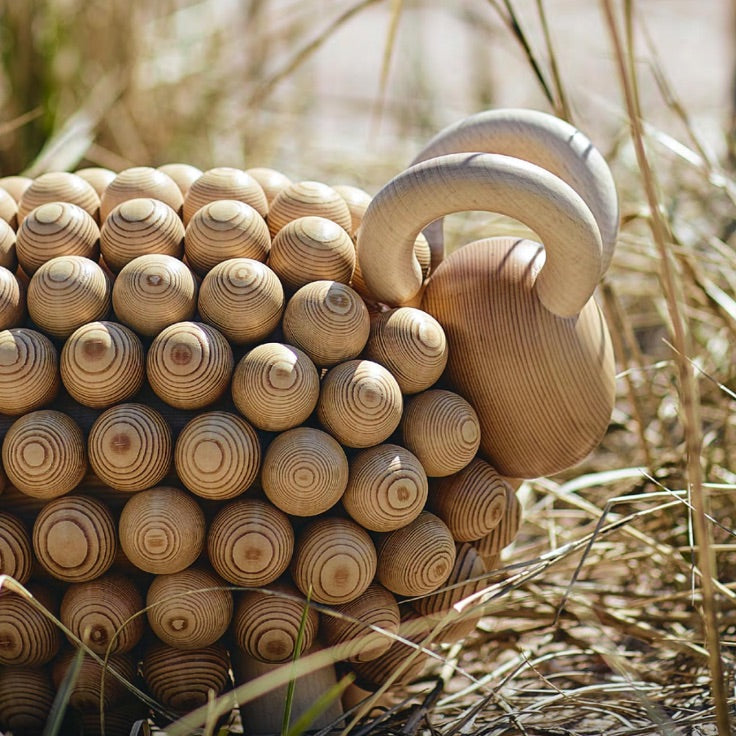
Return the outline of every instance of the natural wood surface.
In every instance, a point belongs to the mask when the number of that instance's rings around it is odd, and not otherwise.
[[[487,535],[472,543],[480,555],[488,570],[492,570],[496,565],[501,551],[512,543],[516,537],[522,520],[522,508],[517,496],[511,486],[507,484],[506,491],[507,495],[506,506],[506,511],[498,525]]]
[[[47,664],[57,653],[61,644],[60,631],[56,624],[45,615],[25,596],[4,590],[0,598],[0,666],[31,667]],[[29,591],[52,615],[58,613],[58,599],[41,585],[30,583]]]
[[[317,635],[320,619],[318,612],[312,607],[307,607],[306,601],[300,592],[290,582],[278,581],[268,586],[269,593],[258,591],[246,591],[240,595],[233,620],[233,635],[236,645],[249,656],[263,662],[276,663],[291,661],[294,656],[300,629],[302,627],[302,652],[310,648]]]
[[[81,428],[66,414],[52,409],[42,409],[20,416],[8,430],[2,444],[2,464],[7,477],[14,486],[28,495],[48,499],[64,495],[74,489],[82,480],[87,470],[86,444]]]
[[[195,649],[212,645],[225,634],[233,615],[233,596],[225,581],[208,569],[194,566],[176,573],[156,576],[148,588],[146,600],[148,622],[154,634],[166,644],[179,649]]]
[[[0,514],[0,575],[9,575],[21,584],[25,584],[30,579],[33,563],[31,538],[29,530],[25,523],[20,518],[4,510]],[[5,504],[6,497],[5,492],[0,495],[0,503]]]
[[[351,185],[339,184],[332,187],[343,199],[348,206],[351,216],[351,227],[349,233],[351,237],[355,236],[362,221],[362,218],[372,198],[369,193],[357,187]]]
[[[167,205],[177,214],[181,212],[183,199],[180,189],[174,181],[164,173],[149,167],[142,166],[129,168],[119,172],[116,176],[107,186],[100,200],[100,222],[104,223],[112,211],[124,201],[137,198],[149,198],[157,200]]]
[[[3,189],[0,189],[0,219],[7,223],[11,228],[16,229],[18,224],[18,216],[17,218],[18,206],[16,200],[7,192]]]
[[[112,305],[118,320],[142,335],[152,337],[169,325],[191,319],[196,312],[198,290],[195,276],[187,265],[174,256],[157,253],[139,256],[128,262],[119,272],[112,288]]]
[[[256,210],[261,217],[265,217],[268,211],[268,203],[264,190],[255,178],[241,169],[230,167],[217,167],[206,171],[192,184],[184,200],[183,219],[185,225],[189,223],[197,211],[210,202],[221,200],[231,200],[243,202]]]
[[[161,414],[148,406],[140,403],[122,403],[109,408],[98,417],[90,430],[87,443],[90,465],[97,476],[107,485],[121,491],[133,492],[152,487],[161,481],[169,471],[173,455],[173,446],[171,430]]]
[[[18,229],[16,239],[16,254],[19,263],[27,275],[32,275],[42,264],[54,257],[65,255],[75,255],[97,260],[99,253],[99,229],[93,218],[83,209],[72,203],[60,202],[50,202],[35,209],[26,217]]]
[[[187,261],[196,272],[202,276],[219,263],[232,258],[249,258],[262,262],[266,262],[271,246],[271,237],[263,217],[256,208],[245,202],[231,199],[223,199],[205,203],[188,221],[185,237],[185,250]]]
[[[0,265],[0,330],[4,330],[21,325],[26,314],[26,289],[13,272]]]
[[[158,486],[132,495],[121,512],[118,525],[120,544],[128,559],[139,569],[155,574],[166,574],[179,572],[193,564],[204,548],[206,528],[203,511],[191,495],[179,489],[167,486]]]
[[[100,576],[109,569],[115,558],[117,542],[114,519],[108,508],[101,502],[93,498],[81,495],[67,495],[48,502],[39,513],[33,527],[32,537],[34,553],[41,566],[52,576],[66,582],[84,582]]]
[[[100,250],[107,266],[116,273],[137,257],[149,254],[168,255],[179,259],[183,254],[185,229],[175,210],[164,202],[148,197],[128,198],[113,209],[103,223],[100,232]]]
[[[302,517],[323,514],[340,500],[348,481],[348,461],[344,451],[338,442],[326,432],[310,427],[296,427],[280,434],[270,443],[264,457],[261,478],[262,488],[269,500],[277,507],[289,515]]]
[[[116,177],[116,173],[109,169],[101,167],[87,167],[74,171],[75,174],[89,183],[96,192],[99,198],[102,196],[109,183]]]
[[[347,203],[336,191],[324,183],[312,181],[298,181],[284,188],[272,201],[268,214],[267,220],[270,233],[273,238],[288,222],[304,216],[317,216],[326,218],[335,222],[350,234],[352,226],[352,218]]]
[[[91,581],[71,585],[65,592],[61,601],[59,617],[62,623],[97,654],[103,656],[107,653],[127,652],[133,649],[143,637],[145,628],[145,620],[143,616],[133,617],[143,609],[143,599],[138,587],[130,578],[120,574],[108,574]]]
[[[302,286],[290,299],[285,310],[282,325],[286,341],[304,351],[318,367],[329,367],[358,356],[364,348],[370,334],[370,319],[367,307],[357,292],[345,284],[329,280],[317,280]]]
[[[16,175],[11,175],[9,176],[0,177],[0,187],[13,197],[17,204],[20,200],[23,193],[32,183],[33,179],[29,177]]]
[[[200,414],[188,422],[177,438],[174,454],[176,472],[182,483],[194,494],[206,499],[219,501],[231,499],[245,492],[253,483],[258,475],[261,463],[261,450],[258,436],[249,423],[235,414],[223,411],[213,411]]]
[[[18,225],[22,223],[32,210],[40,206],[49,203],[70,203],[78,206],[88,213],[95,222],[100,222],[100,199],[94,188],[82,178],[74,174],[66,172],[49,172],[35,177],[32,182],[24,191],[18,203]]]
[[[428,491],[427,476],[418,458],[406,449],[395,444],[382,444],[362,451],[351,459],[349,481],[342,499],[343,506],[353,519],[366,529],[379,532],[387,532],[409,524],[421,513],[427,499]]]
[[[55,691],[46,668],[17,667],[19,668],[0,668],[0,728],[20,734],[42,734],[54,700]]]
[[[176,183],[180,190],[183,198],[185,197],[191,186],[203,173],[199,168],[186,163],[175,162],[158,166],[157,169],[171,178]]]
[[[60,359],[60,373],[65,389],[79,403],[94,408],[106,408],[114,404],[126,401],[135,395],[143,384],[145,372],[145,359],[143,345],[133,331],[123,325],[108,321],[90,321],[73,332],[66,341],[62,349]]]
[[[355,265],[355,248],[349,235],[344,228],[331,220],[321,217],[309,216],[295,219],[285,224],[274,237],[269,255],[269,265],[278,276],[287,290],[295,291],[311,281],[324,280],[332,280],[346,284],[350,283]]]
[[[396,379],[403,394],[413,394],[430,388],[441,376],[446,366],[448,355],[447,341],[441,326],[430,314],[416,308],[402,307],[378,313],[371,320],[371,331],[363,353],[364,357],[379,363],[388,369]]]
[[[379,444],[387,439],[400,423],[403,406],[402,396],[398,384],[389,371],[377,363],[366,360],[352,360],[338,365],[331,369],[324,378],[317,408],[317,414],[322,425],[339,441],[349,447],[362,448]]]
[[[376,570],[376,550],[368,533],[353,521],[336,517],[323,516],[307,524],[302,530],[297,541],[291,566],[292,579],[304,595],[311,595],[311,600],[330,605],[339,605],[356,599],[364,592],[373,580]]]
[[[79,327],[89,322],[105,318],[110,310],[111,300],[111,283],[104,271],[98,264],[86,257],[71,255],[64,255],[49,260],[42,264],[33,275],[28,286],[27,303],[30,318],[47,334],[56,338],[66,338]]]
[[[0,266],[9,270],[15,273],[18,264],[16,250],[16,234],[12,227],[6,222],[0,219]]]
[[[247,174],[253,177],[261,186],[266,196],[269,206],[277,194],[283,189],[292,184],[292,180],[287,176],[281,172],[268,167],[253,167],[245,170]]]
[[[294,546],[294,532],[288,517],[269,503],[256,499],[238,499],[229,503],[218,512],[210,524],[207,540],[208,557],[216,572],[227,581],[235,585],[252,587],[268,585],[285,572],[291,559]]]
[[[20,491],[6,481],[6,484],[0,496],[0,503],[3,511],[11,514],[26,524],[29,530],[31,529],[36,517],[47,501],[43,499],[32,497]]]
[[[279,325],[285,306],[285,299],[282,284],[274,272],[265,264],[249,258],[232,258],[223,261],[214,266],[203,279],[199,290],[198,307],[202,321],[214,326],[232,343],[239,345],[259,343],[269,336]]]

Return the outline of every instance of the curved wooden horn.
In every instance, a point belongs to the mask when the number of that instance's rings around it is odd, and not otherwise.
[[[552,115],[535,110],[517,109],[483,111],[468,117],[440,131],[415,158],[412,165],[434,157],[451,153],[478,152],[503,154],[533,163],[553,173],[572,187],[586,203],[597,221],[602,241],[602,274],[607,270],[613,255],[619,227],[619,205],[614,180],[605,159],[586,136],[570,124]],[[442,220],[430,224],[424,231],[432,253],[432,271],[444,258],[444,244]]]
[[[394,178],[379,191],[366,211],[358,235],[358,251],[361,269],[367,286],[377,300],[393,305],[409,303],[416,295],[422,286],[422,273],[413,252],[414,239],[426,225],[448,214],[465,210],[488,210],[517,219],[535,231],[545,245],[546,260],[535,281],[535,290],[543,305],[558,316],[567,317],[577,314],[592,295],[601,273],[601,238],[595,219],[585,203],[575,191],[555,175],[531,163],[499,154],[461,153],[438,157],[412,166]]]

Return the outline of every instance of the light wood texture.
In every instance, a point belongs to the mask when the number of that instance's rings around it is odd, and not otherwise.
[[[113,209],[104,222],[100,231],[100,250],[107,266],[116,273],[137,257],[149,254],[168,255],[179,259],[184,251],[184,228],[175,210],[165,203],[153,198],[138,197],[125,200]]]
[[[107,186],[100,200],[100,222],[104,223],[112,211],[119,205],[128,200],[138,198],[149,198],[157,200],[167,205],[177,214],[181,212],[183,201],[181,192],[177,184],[166,174],[150,167],[132,167],[118,173],[114,179]]]
[[[8,223],[0,219],[0,267],[4,267],[13,272],[15,272],[18,264],[16,252],[16,233]]]
[[[2,464],[7,477],[14,486],[28,495],[48,499],[64,495],[75,488],[82,480],[87,470],[87,462],[85,440],[81,429],[69,416],[56,410],[42,409],[23,415],[15,421],[6,434],[2,446]]]
[[[36,409],[53,400],[59,387],[58,358],[57,352],[50,340],[40,332],[25,328],[14,328],[0,331],[0,414],[18,415]]]
[[[55,692],[46,668],[34,668],[18,667],[18,668],[0,668],[0,729],[6,730],[19,734],[42,734],[54,700]]]
[[[19,326],[24,319],[26,311],[26,292],[25,288],[12,271],[0,265],[0,331]]]
[[[318,612],[311,606],[307,608],[305,614],[306,601],[298,590],[288,582],[274,582],[269,587],[270,593],[255,591],[247,591],[240,595],[233,620],[233,635],[236,645],[249,656],[266,663],[279,663],[291,661],[294,656],[300,629],[304,620],[302,635],[302,652],[309,649],[317,636],[320,619]]]
[[[421,393],[407,401],[401,425],[404,444],[418,457],[429,477],[443,477],[458,472],[468,465],[477,453],[481,440],[481,431],[478,417],[472,406],[458,394],[444,389],[434,389]]]
[[[265,264],[249,258],[232,258],[217,264],[204,277],[199,291],[198,308],[202,321],[214,326],[234,345],[246,345],[261,342],[278,327],[285,307],[285,299],[282,285],[275,273]]]
[[[333,185],[333,189],[345,200],[351,215],[351,228],[349,232],[352,238],[355,236],[362,221],[362,218],[372,198],[367,192],[357,187],[349,185]]]
[[[156,168],[161,172],[167,175],[176,183],[180,190],[183,198],[185,197],[191,186],[202,174],[202,170],[190,164],[175,162],[162,165]]]
[[[145,628],[145,617],[135,615],[143,609],[143,599],[137,585],[128,577],[118,574],[108,574],[88,582],[73,584],[66,590],[61,601],[59,618],[63,624],[96,653],[100,655],[129,652],[136,646],[143,636]]]
[[[185,250],[187,261],[198,274],[204,275],[219,263],[232,258],[248,258],[262,262],[266,262],[271,246],[271,239],[265,221],[255,208],[246,203],[234,200],[217,200],[206,204],[192,216],[187,225],[185,239]]]
[[[416,308],[402,307],[379,313],[372,318],[370,335],[362,356],[381,364],[393,374],[404,394],[413,394],[430,388],[441,376],[446,366],[448,355],[447,341],[441,326],[431,315]]]
[[[118,526],[120,544],[126,556],[139,569],[155,574],[166,574],[179,572],[193,564],[204,548],[206,530],[204,513],[193,497],[184,491],[169,486],[158,486],[133,495],[127,502],[120,515]]]
[[[332,280],[346,284],[350,283],[355,265],[355,249],[348,232],[336,223],[323,217],[308,216],[295,219],[285,224],[274,237],[269,255],[269,265],[278,276],[287,290],[295,291],[311,281],[324,280]]]
[[[0,218],[9,225],[13,229],[17,228],[18,220],[17,215],[18,209],[18,205],[15,199],[7,192],[3,189],[0,189]]]
[[[197,211],[210,202],[221,200],[230,200],[243,202],[256,210],[261,217],[265,217],[268,211],[268,202],[264,191],[256,179],[241,169],[229,167],[217,167],[204,172],[191,186],[184,200],[183,217],[185,225],[189,223]]]
[[[373,580],[376,570],[376,550],[368,533],[353,521],[340,518],[323,516],[311,522],[302,529],[295,547],[291,568],[292,579],[304,595],[311,595],[311,600],[330,605],[339,605],[356,599],[364,592]]]
[[[0,187],[13,197],[17,204],[20,200],[25,190],[32,184],[33,179],[25,176],[11,175],[10,176],[0,177]]]
[[[287,568],[291,559],[294,546],[294,533],[291,523],[285,514],[268,503],[255,499],[239,499],[229,503],[218,512],[210,524],[207,540],[207,551],[210,562],[220,576],[234,585],[254,587],[266,585],[276,580]]]
[[[348,447],[363,448],[383,443],[394,431],[401,420],[403,405],[400,388],[390,372],[378,364],[368,360],[352,360],[333,367],[324,378],[317,408],[317,414],[322,425],[339,441]]]
[[[240,360],[234,371],[231,388],[233,401],[240,412],[259,429],[270,431],[282,431],[296,426],[306,421],[316,406],[320,389],[319,373],[307,355],[297,348],[279,343],[265,343],[255,347]]]
[[[105,190],[111,181],[116,177],[116,173],[109,169],[101,167],[86,167],[73,172],[78,176],[88,182],[96,192],[98,197],[102,197]]]
[[[357,599],[333,608],[338,617],[323,613],[321,621],[321,635],[328,646],[351,644],[343,659],[352,662],[365,662],[378,658],[389,650],[395,640],[388,634],[398,634],[400,622],[400,614],[397,602],[391,592],[378,584],[372,584]],[[372,626],[382,629],[385,633],[371,629]]]
[[[506,491],[507,495],[506,504],[506,512],[499,523],[490,533],[479,540],[473,542],[473,546],[476,548],[488,570],[495,569],[501,551],[512,543],[516,537],[522,521],[522,508],[517,496],[512,487],[507,483]]]
[[[91,580],[104,574],[111,566],[115,558],[117,544],[114,520],[108,508],[102,503],[90,497],[79,495],[67,495],[48,502],[39,513],[33,526],[32,539],[35,556],[45,570],[55,578],[71,583]]]
[[[285,310],[282,325],[286,341],[304,351],[318,367],[329,367],[358,356],[364,348],[370,334],[370,319],[367,307],[359,295],[346,284],[328,280],[318,280],[301,287],[290,299]]]
[[[18,229],[16,239],[16,254],[19,263],[27,275],[32,275],[42,264],[54,257],[65,255],[75,255],[97,260],[99,253],[99,229],[93,218],[83,209],[72,203],[52,202],[43,205],[30,212]]]
[[[86,406],[94,408],[104,408],[126,401],[135,395],[142,386],[145,375],[145,359],[143,345],[133,331],[118,323],[107,321],[91,321],[73,332],[63,346],[60,359],[60,374],[64,386],[73,399]]]
[[[234,365],[232,349],[223,335],[210,325],[196,322],[178,322],[162,330],[153,341],[148,351],[146,368],[148,380],[154,392],[169,405],[181,409],[200,409],[220,398],[229,387]]]
[[[209,570],[198,567],[191,567],[177,573],[156,576],[148,589],[146,600],[148,622],[154,634],[166,644],[179,649],[195,649],[212,645],[225,634],[233,615],[233,599],[231,591],[226,589],[227,583]]]
[[[195,276],[187,265],[174,256],[156,253],[136,257],[125,265],[118,274],[112,289],[112,305],[118,319],[141,335],[152,337],[169,325],[191,319],[196,312],[198,291]]]
[[[107,485],[120,491],[135,492],[154,486],[164,478],[171,466],[173,454],[173,442],[170,428],[160,413],[144,404],[136,403],[123,403],[109,408],[98,417],[89,432],[87,445],[90,465],[97,476]]]
[[[344,451],[338,442],[326,432],[308,427],[298,427],[279,434],[270,444],[265,454],[261,475],[262,488],[269,500],[287,514],[301,517],[323,514],[340,500],[348,481],[348,461]]]
[[[21,584],[25,584],[30,578],[33,564],[31,539],[29,531],[25,523],[16,516],[4,510],[0,512],[0,575],[9,575]],[[6,496],[4,492],[0,497],[0,502],[5,506]]]
[[[18,203],[18,223],[21,224],[31,211],[40,206],[51,202],[75,204],[88,213],[95,222],[99,222],[100,199],[93,187],[82,178],[74,174],[66,172],[49,172],[34,178],[32,182],[24,191]]]
[[[61,644],[60,632],[55,623],[34,606],[26,597],[9,591],[4,591],[0,597],[0,666],[33,667],[48,663],[57,653]],[[58,614],[58,602],[52,594],[38,584],[30,583],[29,592],[53,615]]]
[[[272,201],[268,214],[267,220],[270,233],[273,238],[288,222],[304,216],[318,216],[332,220],[342,227],[346,232],[350,233],[352,226],[352,218],[347,203],[334,189],[323,183],[312,181],[302,181],[293,183],[282,190]]]
[[[428,495],[428,483],[427,476],[418,458],[406,449],[395,444],[383,444],[362,451],[351,459],[349,481],[342,499],[344,508],[356,522],[370,531],[387,532],[405,526],[414,520],[423,509]]]
[[[455,561],[455,542],[447,526],[436,515],[424,510],[415,520],[406,526],[381,536],[377,544],[378,559],[377,574],[378,581],[392,592],[404,596],[417,596],[432,592],[445,583],[451,572]]]
[[[261,462],[261,450],[258,437],[254,429],[241,417],[225,411],[214,411],[198,415],[187,423],[177,438],[174,455],[176,471],[181,482],[194,494],[206,499],[219,501],[231,499],[245,492],[253,483],[258,475]]]
[[[33,275],[28,286],[27,303],[30,318],[47,334],[56,338],[66,338],[79,327],[89,322],[105,318],[109,312],[111,301],[111,283],[104,271],[97,263],[85,257],[67,255],[53,258],[40,266]]]
[[[287,176],[281,172],[268,167],[253,167],[245,170],[247,174],[253,177],[261,186],[266,196],[269,206],[279,192],[292,184],[292,180]]]

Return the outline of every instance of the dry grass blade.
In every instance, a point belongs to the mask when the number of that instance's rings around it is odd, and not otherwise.
[[[550,64],[550,72],[554,86],[556,95],[555,114],[563,119],[572,122],[571,112],[566,94],[560,73],[556,55],[552,43],[551,35],[543,0],[536,0],[538,14],[539,16]]]
[[[373,112],[372,133],[372,138],[376,135],[384,114],[390,66],[394,53],[396,42],[396,37],[403,9],[404,0],[392,0],[391,5],[391,11],[389,28],[386,37],[382,59],[381,70],[378,95]]]

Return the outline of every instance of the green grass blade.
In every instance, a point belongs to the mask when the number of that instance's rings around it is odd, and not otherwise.
[[[57,692],[50,712],[43,731],[43,736],[57,736],[60,732],[66,711],[73,691],[76,685],[84,656],[84,651],[78,648],[76,654],[66,672],[59,688]]]
[[[296,662],[301,655],[302,651],[311,595],[311,587],[310,587],[302,613],[297,634],[292,662]],[[289,727],[293,706],[296,683],[296,678],[292,678],[288,683],[283,715],[281,732],[282,736],[286,736],[289,732]]]
[[[328,709],[332,702],[340,698],[347,687],[354,681],[355,677],[352,673],[344,677],[338,682],[318,697],[315,701],[297,720],[287,731],[286,736],[299,736],[304,733],[315,720],[324,712]]]

